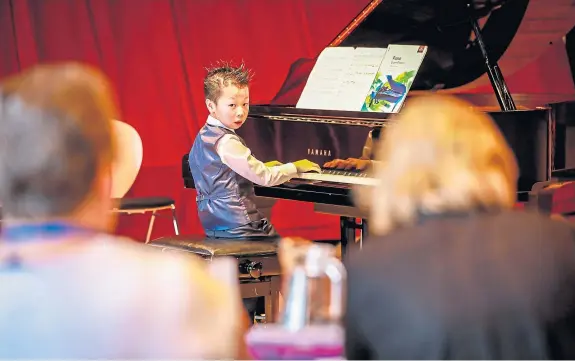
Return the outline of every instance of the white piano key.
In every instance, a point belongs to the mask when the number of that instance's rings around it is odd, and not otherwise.
[[[361,185],[372,186],[377,184],[377,179],[373,178],[357,176],[357,175],[350,176],[344,175],[335,174],[315,173],[312,172],[308,173],[299,173],[294,179],[300,179],[320,181],[327,182],[340,183],[356,185]]]

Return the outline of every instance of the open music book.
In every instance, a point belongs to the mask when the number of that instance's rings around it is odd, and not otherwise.
[[[389,45],[389,48],[328,47],[321,53],[312,71],[296,106],[298,108],[395,113],[399,111],[408,93],[427,51],[427,46],[411,45]]]

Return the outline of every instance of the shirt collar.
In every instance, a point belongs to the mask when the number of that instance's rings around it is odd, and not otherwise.
[[[214,126],[221,127],[229,130],[235,133],[235,131],[234,130],[227,127],[221,122],[217,119],[213,117],[210,115],[208,115],[207,122],[207,124]]]

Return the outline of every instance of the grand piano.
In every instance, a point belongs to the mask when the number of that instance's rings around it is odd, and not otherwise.
[[[518,201],[526,201],[532,186],[549,178],[553,169],[559,168],[555,163],[565,151],[565,144],[555,141],[556,120],[548,107],[528,108],[518,107],[507,88],[499,63],[507,63],[506,69],[516,70],[511,64],[524,64],[541,49],[541,43],[531,42],[531,53],[523,51],[520,55],[513,41],[525,41],[525,22],[534,18],[543,6],[551,7],[562,0],[474,0],[469,2],[452,0],[373,0],[334,38],[329,46],[385,47],[391,44],[405,44],[428,45],[428,51],[408,97],[430,91],[456,93],[472,84],[491,84],[498,109],[488,111],[503,133],[516,155],[520,169],[518,184]],[[263,161],[275,160],[288,162],[306,158],[321,165],[332,159],[358,158],[362,155],[367,139],[375,140],[393,121],[389,114],[379,113],[301,109],[295,107],[317,58],[311,59],[299,59],[293,63],[281,88],[269,104],[251,105],[248,122],[237,132],[244,138],[256,157]],[[354,207],[351,191],[354,185],[369,186],[373,181],[368,174],[355,171],[324,170],[321,174],[302,174],[288,183],[274,187],[256,187],[256,195],[267,198],[292,200],[314,203],[315,211],[340,215],[342,249],[355,238],[356,228],[367,232],[365,216]],[[550,31],[548,26],[545,36],[564,36],[575,23],[572,3],[568,8],[561,8],[566,19]],[[535,26],[546,27],[544,21],[529,25],[532,32]]]

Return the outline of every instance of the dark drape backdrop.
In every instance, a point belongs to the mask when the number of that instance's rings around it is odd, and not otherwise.
[[[167,195],[176,200],[181,230],[186,233],[202,233],[195,211],[195,191],[183,189],[180,171],[181,156],[188,151],[196,133],[207,115],[202,94],[202,78],[206,67],[220,59],[243,61],[256,72],[251,91],[252,103],[266,103],[275,95],[293,62],[299,58],[316,56],[369,0],[56,0],[1,0],[0,5],[0,77],[40,62],[75,60],[87,62],[100,67],[109,75],[116,87],[123,120],[136,128],[142,137],[144,148],[144,158],[141,171],[129,195],[134,196]],[[338,236],[338,218],[331,216],[314,214],[311,206],[284,201],[277,204],[272,218],[280,232],[318,238],[333,238]],[[513,91],[548,91],[542,69],[559,62],[568,71],[566,60],[550,53],[542,61],[546,65],[533,65],[530,70],[515,75],[509,81]],[[141,239],[145,236],[147,218],[143,216],[129,216],[121,219],[119,232]],[[169,221],[157,220],[154,237],[172,232]],[[572,91],[572,83],[568,84],[565,89]],[[560,77],[554,77],[555,88]]]

